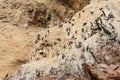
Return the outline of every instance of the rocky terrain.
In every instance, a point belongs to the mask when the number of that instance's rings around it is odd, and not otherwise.
[[[22,64],[24,64],[29,61],[29,57],[35,44],[35,39],[38,33],[41,29],[41,27],[45,27],[50,24],[51,24],[52,26],[53,22],[62,21],[66,18],[71,18],[74,13],[76,13],[73,11],[78,11],[78,10],[74,5],[74,8],[69,6],[74,4],[70,4],[67,7],[68,3],[62,3],[62,1],[54,0],[0,0],[0,45],[0,80],[5,76],[9,75],[13,75],[16,74]],[[85,4],[81,6],[81,8],[87,4],[89,3],[85,3]],[[83,3],[85,1],[81,2],[81,0],[79,3]],[[78,2],[77,4],[78,6]]]
[[[120,1],[118,0],[115,1],[111,0],[91,0],[90,4],[85,7],[81,10],[76,13],[73,17],[68,19],[62,18],[58,15],[59,20],[64,19],[62,20],[63,22],[58,23],[54,21],[57,17],[54,17],[49,21],[47,14],[44,20],[49,23],[46,25],[43,24],[45,23],[40,21],[42,25],[37,24],[37,26],[45,26],[41,28],[37,34],[36,39],[33,44],[35,44],[33,49],[29,55],[29,60],[27,60],[27,63],[23,64],[20,68],[17,74],[13,75],[13,76],[6,74],[5,78],[3,79],[8,80],[120,80],[120,26],[120,7]],[[39,21],[39,18],[36,19],[34,14],[31,20],[27,20],[29,24],[27,28],[31,25],[36,25]],[[66,3],[72,7],[73,11],[77,12],[78,8],[73,7],[70,3]],[[40,16],[40,20],[43,19]],[[45,11],[43,10],[42,14]],[[39,12],[39,8],[37,11]],[[35,14],[37,13],[32,13]]]

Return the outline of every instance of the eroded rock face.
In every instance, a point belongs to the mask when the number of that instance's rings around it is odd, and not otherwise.
[[[21,24],[23,25],[24,23],[26,25],[29,19],[29,18],[27,14],[27,9],[31,7],[33,7],[30,2],[30,0],[18,0],[20,1],[16,0],[1,0],[0,3],[0,11],[1,9],[0,18],[0,23],[9,23],[17,26]]]
[[[90,0],[51,0],[53,1],[49,0],[36,0],[34,1],[30,1],[34,3],[34,6],[31,10],[30,8],[30,13],[29,11],[31,17],[31,21],[28,22],[30,26],[31,25],[35,25],[39,26],[44,27],[44,28],[50,24],[51,26],[53,22],[63,22],[66,18],[68,19],[72,18],[73,15],[84,7],[90,3]]]
[[[30,57],[30,61],[27,65],[23,65],[21,69],[17,75],[11,78],[11,80],[21,80],[19,79],[28,80],[58,80],[64,80],[68,79],[73,80],[94,80],[92,79],[99,80],[119,80],[120,78],[120,65],[119,60],[120,62],[120,30],[119,32],[120,26],[120,17],[119,13],[120,13],[119,5],[115,5],[120,1],[113,1],[115,2],[109,1],[101,1],[98,3],[93,3],[86,7],[81,11],[76,14],[71,20],[67,20],[63,23],[56,25],[57,26],[48,27],[45,29],[41,30],[37,36],[36,43],[35,47]]]
[[[42,27],[46,26],[50,23],[48,23],[51,19],[52,17],[52,21],[56,21],[53,19],[57,19],[59,21],[64,20],[64,18],[69,18],[74,15],[74,11],[70,12],[70,8],[69,10],[65,7],[59,3],[58,3],[54,0],[53,1],[47,0],[21,0],[17,1],[19,0],[1,0],[0,3],[0,11],[1,9],[0,18],[0,23],[8,23],[18,26],[22,25],[24,27],[33,26],[31,25]],[[64,10],[60,10],[59,8],[61,8]],[[60,11],[62,15],[59,15]],[[54,3],[55,5],[53,8]],[[58,8],[59,9],[55,8],[58,7]],[[66,17],[65,16],[66,14]]]
[[[76,0],[68,0],[69,4],[64,5],[58,0],[33,0],[35,1],[31,0],[18,0],[20,1],[16,0],[1,0],[0,3],[0,11],[1,9],[0,18],[0,22],[5,23],[9,23],[17,26],[22,25],[23,27],[34,26],[45,27],[50,24],[56,21],[63,22],[65,18],[69,18],[70,19],[78,10],[83,8],[84,6],[88,5],[90,1],[88,0],[80,0],[80,2],[75,2],[78,0],[74,1]],[[72,8],[68,7],[71,6],[72,6]]]

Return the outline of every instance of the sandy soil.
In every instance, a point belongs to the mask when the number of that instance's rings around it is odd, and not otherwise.
[[[16,27],[18,26],[13,26],[9,24],[1,24],[0,22],[0,80],[1,80],[1,78],[5,76],[7,74],[13,74],[17,71],[18,71],[20,65],[26,63],[27,59],[28,60],[30,53],[33,48],[37,32],[39,31],[39,28],[37,27],[30,27],[26,29],[27,28]]]

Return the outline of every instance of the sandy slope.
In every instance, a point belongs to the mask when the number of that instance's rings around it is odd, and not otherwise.
[[[31,27],[27,29],[23,28],[18,28],[20,27],[13,26],[9,24],[2,24],[0,23],[0,80],[1,80],[1,78],[7,74],[7,73],[9,74],[13,73],[12,74],[17,71],[18,71],[20,65],[26,62],[27,61],[31,51],[33,47],[35,40],[34,42],[37,33],[39,30],[39,28],[37,27]]]

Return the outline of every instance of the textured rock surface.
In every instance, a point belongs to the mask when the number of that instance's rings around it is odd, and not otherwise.
[[[61,10],[62,15],[56,14],[54,13],[54,15],[52,15],[52,18],[58,19],[59,20],[64,19],[65,15],[64,17],[65,14],[64,13],[66,12],[67,16],[65,17],[70,17],[72,16],[74,11],[71,13],[66,11],[67,9],[65,8],[67,7],[65,7],[59,3],[58,3],[54,0],[53,1],[47,0],[33,0],[35,1],[31,0],[1,0],[0,3],[0,11],[1,9],[0,18],[0,22],[5,23],[10,23],[14,25],[22,25],[23,27],[27,27],[27,23],[28,25],[29,21],[33,21],[35,22],[31,22],[35,25],[36,24],[38,24],[40,27],[41,25],[39,25],[41,23],[42,25],[43,27],[44,25],[42,24],[46,24],[44,23],[47,19],[46,18],[53,13],[53,11],[55,12],[55,10],[57,14],[58,13],[60,12],[60,10],[59,8],[63,8],[63,11]],[[57,8],[53,8],[52,4],[53,6],[54,4],[58,4],[53,7],[57,7],[59,6],[58,10]],[[36,21],[34,18],[34,17],[37,17]],[[41,19],[42,17],[42,21],[40,21]],[[48,5],[49,3],[49,7]]]
[[[6,75],[7,76],[8,74],[11,75],[15,74],[23,63],[24,65],[28,60],[30,53],[31,52],[34,45],[35,39],[37,34],[40,29],[41,31],[40,27],[36,27],[36,25],[40,26],[43,27],[45,26],[46,28],[46,23],[48,23],[50,19],[51,21],[51,23],[55,21],[64,20],[64,18],[68,18],[72,16],[74,14],[74,10],[70,8],[66,5],[64,5],[58,0],[0,0],[0,80]],[[28,23],[33,23],[35,27],[29,26],[28,27]],[[41,25],[42,23],[42,26]]]
[[[56,21],[61,21],[61,22],[66,18],[71,18],[74,14],[74,13],[78,11],[78,8],[81,9],[88,4],[89,4],[89,0],[79,0],[79,2],[76,2],[77,0],[76,1],[72,0],[69,1],[69,3],[71,7],[72,5],[73,9],[67,6],[69,4],[65,5],[58,0],[1,0],[0,3],[0,11],[1,9],[0,18],[0,24],[1,22],[4,23],[10,23],[14,25],[23,25],[21,26],[26,27],[31,26],[31,25],[44,27],[50,23],[52,23]],[[80,7],[77,7],[78,6]]]
[[[21,69],[18,74],[10,79],[11,80],[21,80],[19,79],[28,80],[68,80],[66,79],[73,80],[94,80],[92,79],[99,80],[119,80],[120,78],[120,26],[120,8],[119,10],[120,5],[120,1],[118,0],[114,1],[114,2],[111,0],[107,1],[103,1],[97,2],[92,3],[76,14],[71,20],[67,20],[63,23],[48,27],[46,29],[42,29],[37,36],[37,38],[35,44],[36,44],[34,49],[30,57],[30,61],[27,64],[23,65]]]

